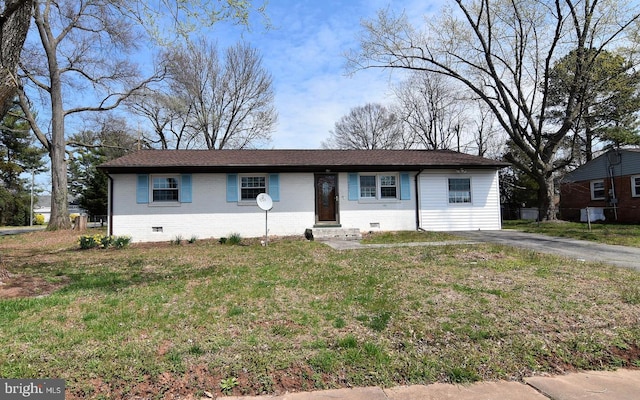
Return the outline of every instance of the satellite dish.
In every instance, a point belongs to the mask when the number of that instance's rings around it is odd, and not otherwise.
[[[259,208],[263,210],[268,211],[273,207],[273,203],[272,199],[268,194],[264,193],[260,193],[256,198],[257,204]]]

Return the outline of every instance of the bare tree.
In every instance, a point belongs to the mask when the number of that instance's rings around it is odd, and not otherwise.
[[[369,103],[365,105],[352,108],[350,112],[335,123],[335,127],[327,140],[322,142],[322,148],[345,149],[391,149],[408,148],[412,143],[404,141],[401,122],[396,115],[383,105],[376,103]]]
[[[496,123],[496,119],[494,115],[482,101],[476,101],[477,108],[473,114],[473,118],[470,118],[470,125],[474,126],[472,128],[473,137],[471,147],[475,148],[477,156],[486,157],[498,158],[502,151],[505,140],[505,136],[500,134],[502,130],[500,126]]]
[[[558,159],[558,149],[578,118],[580,109],[578,100],[587,89],[585,85],[595,55],[619,43],[630,29],[640,18],[638,5],[624,0],[541,0],[519,1],[493,0],[456,0],[453,8],[445,9],[439,18],[422,32],[415,29],[404,15],[397,16],[385,11],[379,12],[377,20],[363,22],[364,31],[360,48],[349,56],[350,70],[366,68],[395,68],[433,72],[448,76],[463,84],[475,97],[479,97],[490,109],[515,146],[525,157],[515,157],[509,152],[504,157],[535,180],[540,188],[538,196],[544,219],[556,219],[554,174],[565,163]],[[568,87],[568,95],[560,122],[550,120],[548,100],[549,77],[553,63],[574,49],[576,56],[572,66],[572,79]]]
[[[139,141],[143,142],[148,147],[165,149],[186,149],[200,146],[200,142],[189,125],[189,120],[193,113],[193,104],[186,104],[183,98],[164,93],[161,89],[154,89],[146,88],[130,98],[127,103],[130,109],[135,113],[145,118],[153,128],[153,132],[139,132]]]
[[[240,149],[254,147],[270,141],[270,135],[277,121],[272,84],[272,78],[262,65],[262,59],[257,50],[244,43],[240,43],[227,49],[222,60],[218,55],[217,47],[201,39],[197,44],[173,49],[163,55],[171,86],[171,97],[180,100],[189,111],[189,127],[194,131],[190,134],[209,149],[235,148]]]
[[[52,187],[51,219],[48,226],[50,230],[69,228],[65,150],[65,125],[69,117],[83,113],[111,110],[117,107],[130,95],[141,89],[156,76],[141,81],[128,53],[140,43],[152,43],[165,40],[173,32],[184,35],[199,26],[212,24],[224,18],[246,26],[253,2],[241,0],[231,0],[224,2],[202,2],[195,0],[161,0],[151,3],[140,0],[125,2],[117,0],[76,1],[72,0],[35,0],[33,18],[39,42],[23,50],[21,65],[22,79],[18,92],[21,105],[37,138],[48,151],[51,159]],[[41,99],[47,111],[38,114],[40,118],[48,118],[40,124],[31,110],[31,102]],[[160,32],[157,26],[174,27]],[[143,32],[149,40],[141,40]],[[260,7],[257,12],[261,13],[265,10]]]
[[[16,70],[19,60],[20,54],[30,26],[31,14],[34,2],[33,0],[7,0],[2,2],[2,7],[0,7],[0,118],[2,118],[8,111],[15,96],[18,84],[16,74]]]
[[[113,10],[109,1],[78,2],[71,0],[54,1],[43,0],[36,2],[34,9],[34,23],[38,33],[39,43],[26,46],[20,66],[24,78],[18,92],[22,108],[37,138],[49,153],[51,161],[52,185],[52,201],[51,214],[48,230],[68,229],[71,225],[68,215],[65,121],[69,116],[87,112],[103,111],[114,109],[129,95],[145,84],[139,80],[137,68],[128,61],[127,53],[139,39],[130,21],[123,18]],[[34,99],[41,98],[49,109],[50,120],[40,124],[32,112],[30,97]]]
[[[454,82],[449,81],[445,76],[433,73],[411,73],[408,79],[395,86],[394,91],[399,103],[400,117],[405,125],[408,134],[419,147],[429,149],[454,149],[460,141],[460,134],[463,123],[463,100],[460,96]]]

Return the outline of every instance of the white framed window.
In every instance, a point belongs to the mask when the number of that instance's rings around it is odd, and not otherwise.
[[[366,198],[375,199],[377,194],[376,175],[360,175],[359,179],[360,183],[360,198]]]
[[[631,177],[631,189],[632,197],[640,197],[640,175],[636,175]]]
[[[156,203],[159,202],[171,202],[178,203],[180,197],[179,190],[180,186],[179,181],[179,177],[175,176],[160,176],[154,175],[152,178],[152,185],[151,189],[152,193],[152,202]]]
[[[470,204],[472,199],[471,192],[470,178],[448,178],[448,200],[449,204]]]
[[[592,200],[604,200],[605,198],[605,191],[604,180],[594,180],[590,182],[591,201]]]
[[[393,199],[397,198],[397,175],[382,175],[379,177],[380,185],[380,198],[385,199]]]
[[[240,176],[240,201],[255,201],[258,194],[267,192],[266,179],[266,175],[249,175],[245,176]]]
[[[369,199],[373,200],[378,199],[398,199],[398,177],[394,174],[380,174],[378,175],[359,175],[359,195],[360,199]]]

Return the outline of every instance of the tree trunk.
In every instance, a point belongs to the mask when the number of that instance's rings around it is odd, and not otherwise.
[[[0,18],[0,117],[5,115],[11,106],[11,102],[16,93],[16,68],[29,28],[33,0],[7,0],[4,9],[0,10],[1,15]]]
[[[588,124],[585,130],[585,137],[586,141],[585,148],[585,158],[586,162],[592,161],[593,157],[593,134],[589,125]]]
[[[66,155],[66,149],[64,105],[62,95],[62,83],[57,60],[56,47],[51,41],[43,41],[48,60],[51,91],[51,139],[49,145],[49,153],[51,161],[52,186],[51,201],[51,212],[50,219],[47,230],[71,229],[72,225],[69,217],[68,208],[68,187]]]
[[[52,142],[50,150],[52,183],[51,202],[51,211],[50,220],[46,230],[72,229],[68,211],[67,172],[65,156],[65,144]]]
[[[557,220],[557,212],[555,200],[555,184],[553,174],[547,172],[543,178],[538,180],[539,189],[538,193],[539,211],[539,220]]]

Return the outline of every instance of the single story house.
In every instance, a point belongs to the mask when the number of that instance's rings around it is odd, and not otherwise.
[[[560,182],[560,211],[562,219],[578,221],[597,220],[604,220],[613,222],[640,223],[640,149],[614,149],[604,153],[567,174]]]
[[[265,235],[265,223],[270,235],[303,235],[307,229],[335,228],[356,230],[360,232],[422,229],[436,231],[479,230],[496,230],[501,228],[498,170],[508,164],[498,161],[451,151],[404,150],[140,150],[99,166],[109,175],[109,235],[131,235],[133,241],[167,241],[178,237],[216,238],[238,233],[244,237],[259,237]],[[261,192],[270,195],[273,206],[266,216],[255,200]]]

